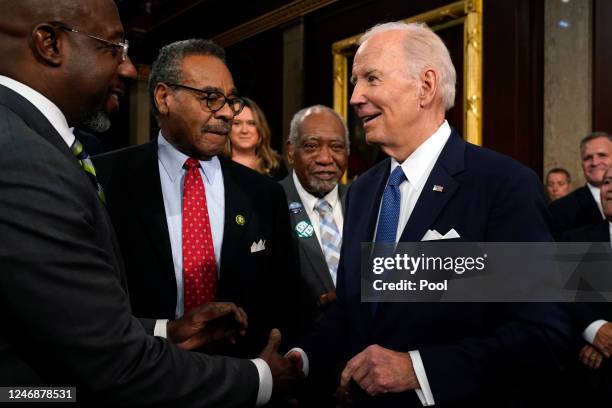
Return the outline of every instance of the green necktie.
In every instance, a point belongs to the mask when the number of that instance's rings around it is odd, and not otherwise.
[[[70,148],[73,154],[77,159],[82,168],[83,168],[92,182],[96,190],[99,200],[104,204],[106,204],[106,200],[105,195],[103,189],[101,185],[97,180],[96,171],[94,166],[86,151],[84,149],[82,144],[75,138],[74,142]]]

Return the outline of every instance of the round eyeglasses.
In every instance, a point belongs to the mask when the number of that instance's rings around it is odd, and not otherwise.
[[[172,83],[167,83],[167,86],[185,89],[198,93],[200,96],[200,101],[202,105],[207,107],[212,113],[219,111],[227,103],[235,116],[241,113],[245,105],[245,101],[242,98],[233,96],[231,97],[226,97],[223,93],[215,91],[207,91],[195,88],[180,84]]]

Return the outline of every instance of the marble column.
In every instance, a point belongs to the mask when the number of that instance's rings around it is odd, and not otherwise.
[[[592,0],[545,0],[544,83],[544,177],[549,169],[556,167],[562,167],[568,170],[572,176],[574,188],[584,184],[579,151],[579,141],[592,129]]]

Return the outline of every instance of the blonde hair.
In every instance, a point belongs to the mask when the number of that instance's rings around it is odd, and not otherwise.
[[[271,146],[271,132],[265,116],[262,110],[251,98],[243,97],[246,107],[250,108],[253,114],[255,124],[259,137],[255,154],[260,159],[255,170],[262,174],[267,174],[279,168],[280,164],[280,156]],[[230,138],[228,137],[224,150],[224,154],[231,159],[232,156],[232,147]]]

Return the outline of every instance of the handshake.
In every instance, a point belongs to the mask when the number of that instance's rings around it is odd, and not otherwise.
[[[243,309],[230,302],[211,302],[199,306],[189,311],[179,319],[167,323],[167,338],[179,347],[188,350],[200,349],[212,354],[219,343],[228,342],[235,344],[239,336],[245,336],[248,325],[248,317]],[[301,355],[295,351],[289,353],[283,357],[278,352],[281,341],[281,332],[277,329],[273,329],[270,333],[267,345],[263,349],[258,357],[265,361],[270,369],[273,380],[273,387],[272,400],[283,399],[293,393],[300,380],[304,377]]]

